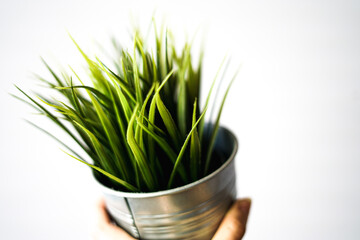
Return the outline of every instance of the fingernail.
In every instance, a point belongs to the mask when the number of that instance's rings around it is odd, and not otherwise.
[[[251,205],[251,199],[249,198],[246,198],[242,199],[239,203],[239,207],[242,212],[246,212],[250,210],[249,209]]]

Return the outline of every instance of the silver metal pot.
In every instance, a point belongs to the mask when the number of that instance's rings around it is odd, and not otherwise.
[[[215,145],[215,150],[224,153],[227,158],[226,162],[219,168],[209,175],[197,181],[187,185],[169,190],[147,193],[133,193],[116,191],[105,186],[98,182],[104,195],[108,211],[116,223],[136,238],[145,239],[189,239],[204,240],[211,239],[218,227],[222,219],[229,207],[236,197],[236,181],[234,161],[238,146],[235,136],[227,129],[220,127],[218,133]]]

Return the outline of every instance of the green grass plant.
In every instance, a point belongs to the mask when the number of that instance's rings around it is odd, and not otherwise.
[[[216,76],[213,82],[202,110],[199,105],[202,63],[202,52],[198,62],[194,65],[191,50],[191,44],[186,43],[180,52],[176,51],[174,42],[167,32],[155,33],[155,50],[147,46],[137,30],[133,35],[134,48],[130,51],[117,49],[120,56],[114,63],[114,70],[97,58],[92,59],[73,41],[86,62],[91,84],[86,84],[72,68],[70,73],[64,71],[59,75],[43,60],[45,66],[51,74],[53,79],[49,80],[39,77],[42,82],[63,96],[63,101],[37,94],[33,97],[17,87],[26,99],[15,97],[30,104],[39,112],[51,120],[74,140],[86,154],[86,158],[46,130],[32,123],[31,124],[50,136],[64,146],[68,155],[92,168],[97,179],[107,186],[121,191],[142,192],[158,191],[184,185],[204,177],[223,163],[219,158],[215,157],[214,146],[221,113],[228,92],[230,88],[231,82],[222,100],[218,115],[214,123],[209,126],[205,134],[205,115],[209,106],[209,100],[215,84]]]

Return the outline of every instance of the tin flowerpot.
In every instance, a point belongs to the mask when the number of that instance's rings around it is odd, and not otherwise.
[[[226,128],[220,127],[218,133],[215,144],[215,151],[226,157],[226,161],[215,171],[203,178],[195,182],[173,189],[155,192],[145,193],[134,193],[117,191],[107,187],[97,181],[104,195],[108,212],[116,223],[134,237],[141,239],[195,239],[200,240],[211,239],[228,209],[236,197],[236,179],[234,161],[238,146],[235,136]]]

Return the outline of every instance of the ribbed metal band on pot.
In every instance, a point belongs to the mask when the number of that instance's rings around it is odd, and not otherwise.
[[[229,157],[225,163],[218,169],[209,175],[197,181],[187,185],[170,190],[148,193],[132,193],[116,191],[99,184],[104,194],[107,208],[110,214],[117,223],[120,226],[136,238],[145,239],[189,239],[204,240],[211,239],[227,210],[236,197],[236,179],[234,161],[238,146],[235,136],[227,129],[220,126],[215,145],[215,149],[225,152]]]

